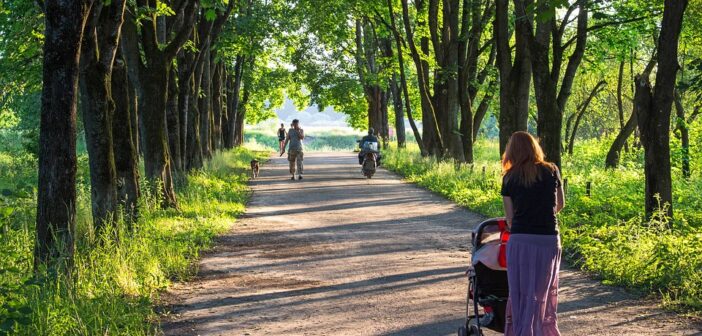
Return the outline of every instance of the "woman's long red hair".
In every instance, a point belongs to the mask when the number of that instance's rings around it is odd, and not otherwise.
[[[520,185],[526,186],[530,186],[539,180],[539,166],[544,166],[548,168],[552,171],[555,169],[553,164],[545,161],[544,154],[542,149],[535,138],[527,132],[520,131],[512,134],[502,158],[502,167],[504,176]]]

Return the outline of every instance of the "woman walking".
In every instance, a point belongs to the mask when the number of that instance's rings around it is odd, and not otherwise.
[[[536,139],[526,132],[517,132],[512,135],[504,153],[502,162],[503,174],[502,194],[506,218],[511,234],[507,247],[507,269],[509,288],[509,299],[507,305],[507,320],[504,335],[525,336],[560,336],[557,324],[558,284],[558,276],[561,257],[561,248],[556,215],[564,206],[564,194],[559,171],[557,166],[544,160],[544,154]]]
[[[279,128],[278,131],[279,151],[281,153],[285,152],[284,151],[285,140],[287,135],[287,133],[283,123],[281,123]]]

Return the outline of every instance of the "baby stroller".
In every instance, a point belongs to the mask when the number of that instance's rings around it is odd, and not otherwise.
[[[465,326],[461,326],[458,330],[458,336],[482,336],[484,328],[500,332],[504,332],[506,305],[509,293],[506,266],[506,245],[509,238],[509,232],[504,218],[493,218],[480,223],[472,232],[472,265],[466,273],[468,278],[468,288]],[[479,305],[483,308],[484,314],[479,314]],[[471,304],[473,313],[471,315]]]

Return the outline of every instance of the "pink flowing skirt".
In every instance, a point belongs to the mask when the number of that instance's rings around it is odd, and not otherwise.
[[[560,237],[555,235],[511,234],[507,247],[507,270],[509,286],[509,298],[507,304],[505,332],[505,336],[561,336],[557,324],[558,284],[558,275],[560,266],[561,252]]]

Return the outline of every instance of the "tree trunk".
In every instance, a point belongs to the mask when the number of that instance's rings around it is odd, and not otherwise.
[[[224,149],[230,149],[229,144],[233,143],[233,129],[230,128],[230,118],[233,118],[231,108],[233,101],[233,79],[231,75],[225,66],[222,67],[225,72],[224,89],[226,93],[223,105],[225,109],[223,112],[222,127],[222,145]]]
[[[238,114],[236,119],[235,138],[236,136],[235,142],[235,146],[240,146],[244,144],[244,126],[246,114],[246,106],[248,102],[249,96],[249,90],[244,86],[242,97],[239,103],[238,109]]]
[[[635,102],[638,106],[639,129],[641,133],[641,141],[644,147],[644,170],[646,179],[645,200],[647,217],[651,218],[657,211],[663,211],[671,219],[673,215],[672,198],[672,186],[670,152],[670,122],[676,76],[679,66],[677,58],[679,37],[682,25],[683,15],[687,6],[688,0],[666,0],[660,34],[658,41],[658,68],[656,74],[656,81],[653,90],[647,76],[636,78],[636,89]]]
[[[117,211],[117,180],[113,147],[112,120],[115,107],[112,95],[112,86],[111,82],[112,70],[121,29],[125,5],[125,0],[111,2],[107,7],[101,3],[94,4],[91,11],[83,38],[82,46],[80,84],[82,116],[85,130],[86,145],[89,157],[91,200],[93,223],[96,233],[100,233],[108,222],[112,221]]]
[[[187,151],[188,160],[186,170],[200,169],[203,165],[203,157],[200,134],[200,113],[198,105],[198,91],[200,86],[202,71],[202,62],[197,62],[196,66],[197,68],[194,72],[193,78],[188,82],[189,84],[188,89],[190,98],[188,108],[188,114]]]
[[[605,162],[605,168],[616,168],[619,164],[620,158],[620,154],[623,148],[625,148],[628,138],[637,131],[638,121],[638,114],[637,110],[639,107],[634,103],[631,116],[615,139],[608,152]],[[657,58],[655,52],[654,54],[643,71],[639,76],[648,78],[657,63]],[[634,94],[636,94],[635,87],[634,89]],[[636,82],[636,79],[631,82]]]
[[[496,83],[496,80],[491,80],[488,85],[487,90],[486,90],[482,99],[476,110],[474,117],[473,126],[473,142],[476,141],[479,133],[482,122],[487,113],[489,107],[494,96],[494,91]]]
[[[112,127],[115,165],[117,181],[117,195],[118,203],[124,210],[126,223],[131,226],[136,220],[138,216],[138,199],[140,195],[139,184],[138,157],[133,135],[136,129],[132,114],[136,112],[133,108],[126,66],[122,59],[117,59],[113,68],[112,79],[112,93],[115,104],[115,110],[113,118]]]
[[[620,125],[620,132],[624,129],[625,122],[622,93],[623,89],[623,80],[624,76],[625,60],[621,60],[619,68],[617,87],[617,101],[618,113]],[[627,145],[625,140],[624,145],[625,152],[627,149]]]
[[[125,63],[128,77],[128,85],[130,104],[130,112],[132,131],[132,142],[135,147],[136,154],[141,153],[140,147],[139,116],[139,111],[138,109],[142,95],[140,85],[140,68],[141,64],[139,47],[138,42],[139,40],[134,16],[129,11],[125,11],[125,19],[122,27],[122,31],[119,48],[121,56]]]
[[[168,92],[169,78],[172,63],[178,52],[191,36],[199,8],[199,1],[187,1],[171,20],[178,23],[175,28],[171,27],[170,41],[159,42],[156,24],[146,24],[141,26],[141,49],[143,56],[138,58],[142,98],[139,105],[144,159],[146,176],[155,188],[156,194],[162,198],[162,206],[178,208],[173,182],[173,170],[169,146],[166,106],[168,99]],[[137,0],[137,6],[149,9],[145,13],[153,22],[157,22],[156,2],[144,0]],[[145,64],[141,61],[143,57]]]
[[[232,148],[241,144],[237,142],[239,138],[237,132],[240,128],[239,121],[239,115],[238,111],[240,98],[240,92],[244,68],[243,63],[246,58],[242,55],[238,55],[236,58],[234,70],[234,77],[231,90],[231,100],[228,112],[229,118],[229,128],[231,133],[230,142],[225,144],[227,148]]]
[[[690,144],[688,123],[686,119],[685,113],[680,94],[676,89],[674,100],[676,111],[676,129],[680,132],[681,148],[681,168],[684,179],[689,179],[691,175],[690,162]]]
[[[638,122],[637,117],[636,106],[635,106],[629,119],[619,133],[610,147],[610,148],[606,157],[605,166],[607,168],[615,168],[619,165],[620,159],[620,154],[622,150],[625,145],[627,140],[634,132],[637,126]]]
[[[404,62],[403,51],[401,38],[396,25],[393,7],[392,0],[387,0],[387,5],[390,16],[391,25],[397,51],[398,63],[400,71],[400,85],[404,98],[405,108],[409,122],[422,156],[426,156],[427,153],[423,145],[423,141],[415,122],[412,114],[411,103],[408,90]],[[406,3],[403,3],[403,14],[406,7]]]
[[[571,134],[567,150],[570,155],[574,154],[573,153],[575,139],[580,122],[582,118],[587,110],[589,105],[592,100],[602,88],[606,83],[603,79],[602,81],[598,82],[584,102],[581,105],[578,111],[576,111],[576,115],[575,120]]]
[[[168,137],[169,149],[171,156],[173,168],[178,171],[182,171],[184,168],[182,162],[181,143],[180,134],[181,130],[179,112],[179,95],[180,89],[177,80],[178,72],[174,69],[172,69],[168,79],[169,80],[168,89],[168,98],[166,108],[166,112],[168,131]]]
[[[397,140],[397,144],[398,148],[406,148],[406,135],[405,124],[404,111],[402,105],[403,104],[402,100],[401,91],[397,81],[397,75],[393,72],[392,78],[390,82],[390,91],[392,95],[393,101],[393,107],[395,119],[395,127]]]
[[[509,44],[511,36],[509,32],[509,9],[508,0],[496,0],[494,32],[496,47],[497,64],[500,79],[499,96],[500,111],[499,116],[499,126],[500,154],[504,153],[507,143],[514,132],[527,130],[528,115],[529,109],[530,83],[532,74],[530,50],[527,46],[527,34],[529,34],[529,28],[522,24],[515,25],[515,49],[514,60],[512,60],[512,53]]]
[[[537,133],[546,158],[560,167],[561,161],[563,114],[568,100],[571,94],[572,85],[579,66],[583,57],[587,40],[588,16],[588,7],[585,0],[579,0],[569,8],[559,27],[556,15],[546,20],[533,20],[525,10],[531,4],[531,0],[518,0],[523,3],[515,6],[517,16],[523,18],[517,20],[516,26],[525,28],[529,44],[534,83],[534,89],[537,106]],[[578,9],[577,22],[577,27],[575,35],[570,42],[562,43],[563,34],[570,21],[569,16],[575,9],[576,4]],[[565,71],[561,70],[565,52],[572,41],[576,43],[568,59]],[[550,3],[546,1],[536,1],[536,12],[544,12],[549,10]],[[537,27],[533,34],[531,30],[534,21]]]
[[[200,142],[204,159],[209,159],[212,157],[211,146],[211,127],[210,129],[212,91],[211,90],[212,78],[210,68],[210,57],[209,46],[202,56],[204,61],[202,71],[202,77],[200,89],[202,93],[199,99],[198,107],[200,114]]]
[[[402,0],[402,15],[406,36],[406,40],[410,50],[417,72],[422,114],[422,122],[423,132],[422,132],[424,152],[427,155],[434,155],[443,153],[444,144],[441,136],[437,119],[429,87],[429,67],[428,60],[422,57],[414,42],[414,36],[410,19],[407,0]],[[420,46],[422,55],[429,55],[429,37],[423,36],[420,40]],[[426,9],[426,4],[424,0],[416,0],[415,4],[418,13],[423,13]],[[419,29],[426,29],[426,20],[418,20]]]
[[[44,263],[51,267],[72,263],[74,248],[76,190],[75,187],[77,166],[76,151],[76,118],[80,51],[82,36],[91,2],[75,0],[57,0],[44,3],[45,27],[45,41],[43,49],[43,85],[42,90],[39,145],[36,233],[36,243],[34,253],[35,269]]]
[[[214,150],[220,149],[222,144],[222,104],[222,63],[216,63],[212,84],[213,116],[214,123],[213,121],[212,144]]]
[[[146,177],[153,183],[164,207],[178,207],[173,183],[172,168],[168,142],[168,132],[166,116],[166,107],[170,67],[170,62],[162,58],[153,57],[142,75],[143,80],[142,85],[143,98],[140,105],[144,162]]]
[[[195,76],[189,67],[193,66],[195,59],[194,54],[181,49],[177,57],[178,99],[179,141],[180,139],[180,169],[187,170],[189,157],[188,156],[188,146],[187,142],[189,121],[188,116],[191,97],[191,86]]]

